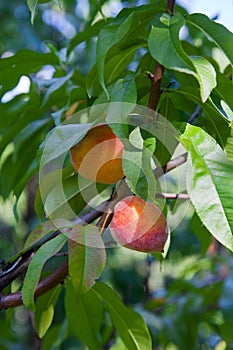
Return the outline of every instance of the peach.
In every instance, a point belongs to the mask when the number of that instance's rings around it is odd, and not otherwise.
[[[124,177],[122,165],[122,155],[124,146],[120,139],[115,135],[110,127],[106,124],[98,124],[90,129],[82,140],[70,149],[70,154],[71,162],[75,170],[82,176],[90,180],[102,183],[109,184],[116,182]]]
[[[166,220],[162,212],[156,205],[151,202],[147,202],[137,196],[132,195],[120,200],[116,205],[114,209],[114,214],[110,226],[110,230],[113,237],[118,243],[130,249],[143,252],[164,252],[164,246],[168,237],[168,228]]]

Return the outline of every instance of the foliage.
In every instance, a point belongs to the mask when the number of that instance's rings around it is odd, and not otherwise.
[[[165,0],[145,1],[140,6],[136,0],[119,2],[119,9],[114,14],[112,1],[85,1],[83,8],[78,0],[28,0],[27,4],[18,0],[12,0],[8,5],[0,4],[4,15],[0,49],[3,55],[0,61],[0,113],[0,197],[3,210],[9,204],[13,209],[16,221],[7,220],[6,215],[0,214],[1,241],[0,254],[8,260],[1,261],[0,278],[0,309],[16,307],[0,313],[0,349],[13,349],[18,342],[20,349],[127,349],[229,349],[233,348],[232,329],[233,309],[231,293],[233,280],[232,242],[233,220],[232,148],[233,94],[232,76],[233,54],[232,48],[233,34],[229,30],[202,14],[189,14],[181,7]],[[108,226],[114,208],[116,191],[120,197],[132,192],[147,200],[153,201],[164,211],[172,234],[163,254],[146,254],[128,251],[123,247],[114,248]],[[114,185],[97,184],[81,178],[74,172],[69,159],[69,149],[86,135],[91,126],[100,122],[107,122],[124,144],[123,168],[126,179]],[[14,89],[22,76],[28,77],[29,87],[27,92],[16,94]],[[184,36],[180,33],[184,26],[188,33]]]

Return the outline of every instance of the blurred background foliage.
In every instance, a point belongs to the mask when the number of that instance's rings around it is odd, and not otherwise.
[[[8,57],[22,49],[28,49],[44,53],[54,52],[54,56],[48,64],[25,81],[21,88],[29,87],[24,94],[16,96],[12,101],[5,93],[2,97],[0,127],[13,130],[21,113],[35,122],[26,132],[28,136],[17,143],[17,154],[22,154],[30,147],[30,158],[26,168],[14,170],[13,155],[10,142],[2,151],[1,166],[7,180],[1,182],[0,213],[0,257],[8,258],[22,248],[25,238],[38,222],[34,209],[34,201],[38,184],[37,176],[30,178],[36,168],[34,161],[38,146],[43,140],[46,134],[61,118],[61,110],[70,113],[69,108],[79,99],[79,105],[75,105],[76,111],[86,107],[92,102],[92,98],[88,99],[85,90],[84,77],[95,61],[96,38],[92,38],[86,42],[77,46],[72,43],[77,34],[88,27],[94,18],[114,16],[124,7],[133,7],[150,1],[98,1],[90,0],[38,1],[33,27],[26,1],[18,0],[0,1],[0,57]],[[145,319],[150,329],[155,349],[180,350],[189,349],[233,349],[233,303],[232,299],[233,279],[233,263],[232,254],[212,240],[209,234],[201,224],[190,203],[188,202],[186,219],[172,232],[172,240],[167,259],[161,263],[155,258],[136,252],[127,251],[123,248],[108,249],[107,266],[101,278],[110,283],[122,298],[125,303],[134,307]],[[38,347],[38,339],[33,328],[34,321],[32,314],[23,307],[19,307],[14,310],[0,311],[0,349],[5,350],[32,349]],[[63,349],[69,350],[86,348],[75,336],[64,318],[64,294],[61,292],[55,311],[55,316],[52,326],[42,341],[42,350]],[[173,102],[169,99],[168,107],[174,111],[174,120],[182,121],[192,114],[195,105],[182,99],[180,107],[177,99]],[[192,35],[192,41],[197,43],[195,50],[213,57],[212,45],[194,31],[188,35]],[[146,54],[141,61],[143,50],[136,54],[130,69],[137,69],[137,64],[153,69],[154,63]],[[45,98],[44,90],[49,89],[57,78],[65,76],[71,72],[72,79],[53,91]],[[174,209],[172,201],[167,204],[173,216],[182,215],[184,209],[181,204]],[[11,189],[14,183],[18,184],[17,220],[14,214],[15,202]],[[125,349],[119,338],[116,342],[108,346],[113,350]],[[171,82],[171,72],[166,72],[163,83],[165,86]],[[182,74],[173,75],[173,82],[182,81]],[[219,121],[223,134],[230,130]],[[142,92],[141,104],[149,97]],[[72,47],[71,54],[67,55],[67,47]],[[192,53],[195,46],[187,45]],[[141,75],[137,82],[139,92]],[[16,126],[14,133],[16,138],[18,131]],[[201,122],[206,126],[205,116]],[[99,93],[99,87],[96,87],[95,94]],[[110,335],[112,330],[109,324]],[[13,288],[17,289],[17,283]]]

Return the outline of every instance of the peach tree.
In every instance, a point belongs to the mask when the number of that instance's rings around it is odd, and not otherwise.
[[[233,343],[232,331],[233,305],[231,295],[233,279],[233,205],[233,93],[232,76],[233,54],[233,34],[223,25],[201,13],[189,13],[174,0],[138,1],[119,1],[27,0],[27,6],[21,0],[13,0],[14,6],[2,6],[5,17],[12,20],[10,29],[17,40],[6,40],[5,31],[9,31],[8,22],[3,20],[3,28],[0,67],[1,118],[0,123],[0,192],[2,211],[0,218],[1,235],[0,240],[0,322],[1,330],[0,345],[2,349],[13,349],[16,343],[23,349],[141,349],[230,349]],[[26,91],[14,90],[23,76],[29,85]],[[11,227],[8,220],[9,206],[16,223]],[[17,22],[25,30],[21,33],[16,29]],[[100,133],[96,132],[98,125],[104,126]]]

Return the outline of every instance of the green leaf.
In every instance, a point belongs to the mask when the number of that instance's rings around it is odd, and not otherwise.
[[[57,350],[60,348],[67,338],[69,334],[69,329],[67,319],[66,321],[66,317],[62,322],[58,323],[50,328],[42,340],[42,346],[43,350]]]
[[[193,75],[199,81],[202,102],[205,102],[212,90],[216,85],[216,74],[213,66],[203,57],[194,57],[190,58],[185,52],[180,41],[179,34],[181,27],[185,24],[185,20],[180,14],[170,17],[166,14],[160,18],[160,22],[154,27],[152,29],[148,39],[149,49],[153,58],[155,59],[166,68],[179,71],[184,73]]]
[[[57,171],[50,173],[44,177],[40,184],[40,191],[44,206],[44,208],[48,216],[52,216],[53,219],[62,217],[68,219],[74,219],[74,216],[79,213],[79,211],[83,209],[87,203],[95,198],[101,192],[108,188],[108,185],[102,184],[97,184],[94,182],[84,178],[79,177],[79,175],[74,175],[67,178],[62,178],[62,171]],[[74,203],[74,208],[72,205],[72,200]]]
[[[59,89],[70,80],[73,74],[73,71],[72,71],[64,77],[54,78],[50,80],[51,85],[46,90],[46,92],[43,99],[42,106],[43,107],[47,102],[52,94]]]
[[[133,193],[137,194],[145,200],[155,200],[156,186],[156,182],[151,165],[153,155],[153,151],[150,151],[149,148],[144,147],[144,143],[138,127],[130,134],[129,141],[129,147],[125,146],[123,153],[123,170],[126,177],[126,181],[128,185]]]
[[[35,311],[34,294],[38,283],[40,278],[43,267],[47,260],[51,258],[55,254],[63,247],[67,239],[63,234],[61,234],[43,245],[35,254],[32,259],[29,265],[26,273],[22,290],[22,297],[24,305],[31,311]]]
[[[57,57],[53,53],[43,54],[39,53],[29,50],[20,50],[13,56],[6,58],[0,59],[0,79],[1,83],[0,90],[0,96],[2,96],[5,92],[10,90],[15,87],[19,80],[22,75],[28,75],[36,72],[44,66],[47,65],[55,65],[59,63]]]
[[[84,41],[86,41],[94,37],[98,36],[98,35],[100,31],[105,25],[109,24],[112,20],[111,18],[107,19],[101,19],[96,22],[91,26],[85,30],[84,30],[80,32],[75,36],[73,37],[71,41],[68,49],[68,53],[69,53],[78,45]]]
[[[229,137],[228,136],[226,144],[225,147],[225,151],[230,161],[233,163],[233,128],[231,128],[231,131]]]
[[[1,186],[1,190],[3,197],[7,197],[11,191],[15,190],[15,194],[19,196],[23,189],[21,181],[25,175],[28,176],[31,172],[35,170],[35,163],[33,167],[33,164],[35,160],[35,155],[40,143],[41,139],[40,129],[36,135],[24,142],[20,147],[21,151],[15,152],[14,149],[2,163],[0,176]],[[7,141],[5,137],[2,138],[3,144]],[[0,148],[2,146],[0,141]]]
[[[132,61],[136,51],[137,50],[144,47],[146,44],[144,40],[138,40],[138,42],[137,43],[128,41],[126,46],[125,44],[123,48],[122,48],[119,43],[119,49],[117,46],[117,49],[110,50],[109,55],[109,59],[106,59],[104,74],[107,85],[108,84],[112,81],[113,81],[117,78],[122,77],[122,74],[126,75],[125,71],[128,67],[129,65]]]
[[[221,106],[228,118],[231,122],[229,126],[231,126],[233,123],[233,112],[226,102],[222,100],[220,101],[221,105]]]
[[[232,100],[233,93],[233,85],[231,80],[230,80],[224,75],[220,73],[218,73],[217,78],[217,85],[215,89],[214,88],[214,93],[216,93],[220,100],[225,102],[230,110],[233,111],[233,98]],[[232,113],[227,113],[228,111],[223,108],[229,118],[229,120],[233,120]]]
[[[190,226],[192,230],[200,241],[201,251],[203,255],[205,255],[211,243],[212,239],[212,238],[209,232],[206,228],[202,223],[200,219],[196,213],[195,213],[190,221]]]
[[[219,48],[223,50],[223,51],[230,61],[233,66],[233,52],[232,47],[233,37],[233,33],[228,30],[227,28],[220,24],[215,22],[207,17],[206,15],[197,13],[196,14],[192,14],[185,17],[186,23],[191,25],[195,27],[200,31],[201,31],[208,37],[210,37]]]
[[[47,138],[42,146],[40,150],[42,154],[40,167],[43,167],[49,162],[53,159],[57,158],[62,155],[66,152],[75,144],[81,140],[92,126],[92,124],[64,124],[54,128],[50,134],[48,134]]]
[[[134,350],[148,350],[152,349],[152,345],[150,335],[147,327],[142,317],[133,310],[128,307],[126,307],[112,289],[105,284],[98,281],[93,288],[93,289],[105,303],[106,307],[110,314],[112,321],[124,343],[127,349]]]
[[[103,241],[100,235],[98,227],[92,226],[80,226],[76,225],[68,235],[69,259],[69,273],[73,285],[75,290],[76,296],[79,299],[85,293],[94,285],[96,280],[100,277],[105,265],[106,255]]]
[[[128,75],[124,78],[120,79],[116,82],[110,95],[110,102],[121,102],[132,103],[136,103],[137,99],[137,95],[136,86],[134,79],[132,75]]]
[[[229,123],[229,120],[223,112],[216,105],[210,96],[205,103],[202,102],[200,96],[199,91],[200,90],[192,86],[185,85],[180,88],[175,90],[171,90],[175,95],[180,94],[184,97],[184,105],[186,99],[193,102],[197,105],[200,105],[202,111],[200,115],[197,119],[198,124],[204,129],[213,137],[215,138],[222,148],[224,148],[228,137],[230,133],[230,128],[228,127]],[[183,112],[184,110],[181,105],[179,107]],[[176,98],[173,103],[176,104]],[[180,102],[182,103],[182,99]],[[194,111],[195,105],[193,109]]]
[[[170,17],[167,13],[160,18],[160,19],[152,28],[148,40],[149,49],[152,56],[154,58],[160,63],[169,69],[174,69],[190,74],[194,74],[194,67],[191,60],[188,56],[184,51],[182,47],[181,43],[179,39],[179,32],[181,28],[185,23],[184,18],[180,14]]]
[[[36,8],[38,1],[39,0],[27,0],[27,5],[31,13],[31,22],[33,25],[35,14]]]
[[[96,78],[98,71],[97,73],[97,68],[95,63],[89,71],[86,77],[86,84],[87,94],[89,98],[93,97],[94,92],[96,83],[97,76]]]
[[[107,95],[108,95],[107,88],[106,90],[104,79],[104,66],[106,55],[109,49],[115,44],[122,40],[128,32],[131,26],[132,18],[132,14],[119,26],[118,24],[114,24],[114,22],[110,25],[101,30],[98,38],[97,45],[97,55],[96,62],[99,75],[99,77],[100,83]]]
[[[31,231],[26,240],[24,244],[24,249],[26,249],[31,246],[36,242],[50,233],[56,230],[55,223],[50,221],[45,221],[37,226],[33,231]]]
[[[36,302],[35,323],[35,328],[38,335],[41,339],[46,334],[53,320],[54,314],[55,305],[56,303],[62,288],[60,284],[50,291],[39,297]]]
[[[171,90],[175,93],[179,93],[184,94],[186,98],[198,104],[199,104],[206,114],[210,119],[210,120],[216,118],[217,120],[220,116],[225,122],[229,123],[229,119],[219,110],[210,97],[209,97],[205,103],[201,102],[200,96],[199,89],[193,87],[187,86],[182,86],[182,87],[176,90]]]
[[[83,343],[87,345],[88,349],[93,350],[101,350],[101,345],[100,341],[101,337],[100,332],[100,328],[103,315],[103,306],[98,296],[92,289],[87,292],[81,300],[77,300],[75,296],[75,292],[71,283],[67,283],[66,286],[65,305],[66,317],[73,332]]]
[[[232,207],[233,189],[233,165],[229,160],[224,152],[212,137],[200,128],[191,125],[187,125],[185,133],[181,136],[181,140],[189,152],[190,160],[191,163],[187,170],[187,176],[186,180],[188,193],[198,215],[203,223],[210,232],[218,241],[229,249],[233,251],[233,238],[232,234],[233,228],[233,211]]]
[[[200,85],[201,96],[202,98],[202,102],[205,102],[209,96],[211,92],[216,86],[217,85],[216,80],[216,73],[214,68],[212,65],[206,58],[202,57],[192,57],[191,59],[195,67],[197,73],[196,77]]]
[[[104,77],[104,69],[105,61],[107,54],[111,48],[118,43],[122,41],[127,37],[127,39],[134,37],[136,32],[138,40],[138,33],[143,32],[148,24],[153,18],[156,13],[163,12],[167,8],[163,5],[161,5],[161,1],[156,1],[151,5],[146,5],[131,9],[127,8],[123,9],[114,20],[110,24],[105,26],[100,32],[98,37],[97,46],[97,53],[96,62],[97,68],[99,75],[99,81],[105,92],[108,96],[108,92],[105,84]]]

